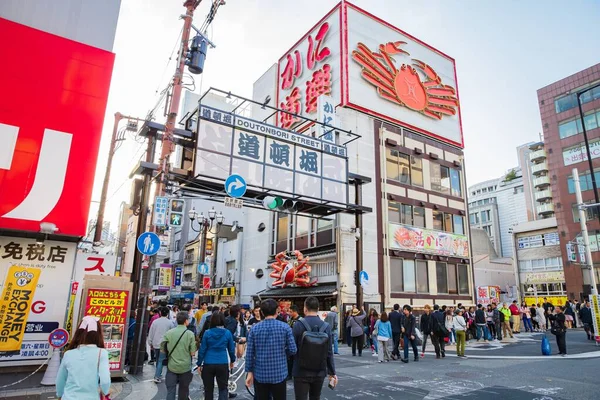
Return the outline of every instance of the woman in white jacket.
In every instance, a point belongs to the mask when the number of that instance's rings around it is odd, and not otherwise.
[[[546,320],[544,314],[544,309],[538,303],[536,310],[536,314],[535,318],[539,325],[540,329],[541,332],[545,331],[546,324]]]
[[[466,334],[467,324],[463,316],[463,312],[462,308],[457,310],[457,315],[454,316],[452,324],[456,335],[456,346],[457,356],[461,358],[466,358],[464,352],[465,352]]]

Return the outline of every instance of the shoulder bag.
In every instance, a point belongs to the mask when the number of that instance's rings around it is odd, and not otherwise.
[[[101,388],[98,388],[99,395],[99,399],[102,400],[111,400],[109,394],[105,395],[103,393]],[[99,368],[101,353],[102,349],[100,348],[99,348],[97,364],[97,369],[98,381],[99,379]]]
[[[163,366],[167,366],[170,358],[171,353],[173,352],[179,343],[182,338],[188,330],[187,328],[186,328],[179,338],[175,345],[171,351],[168,350],[168,343],[169,342],[165,343],[165,351],[166,355],[162,362]]]

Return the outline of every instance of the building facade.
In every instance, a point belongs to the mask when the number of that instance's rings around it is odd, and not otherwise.
[[[545,153],[542,157],[546,160],[549,173],[542,179],[549,180],[559,232],[561,252],[566,284],[566,292],[569,297],[579,298],[591,292],[589,271],[582,269],[580,265],[569,264],[566,252],[567,243],[578,240],[580,236],[580,225],[577,213],[574,184],[572,178],[572,169],[577,168],[580,176],[583,201],[595,203],[595,196],[592,188],[591,173],[600,181],[600,174],[597,168],[598,146],[600,142],[600,63],[542,88],[537,91],[543,131]],[[594,264],[596,268],[600,260],[597,237],[600,232],[600,225],[597,216],[592,216],[588,222]],[[577,92],[580,92],[581,109],[584,115],[584,121],[588,136],[594,171],[590,171],[583,134],[578,102]],[[598,278],[598,268],[595,272]]]
[[[545,146],[543,142],[534,143],[529,146],[530,152],[527,154],[531,162],[530,167],[532,179],[531,181],[533,189],[533,197],[535,201],[534,214],[535,218],[529,220],[537,219],[552,218],[555,214],[555,208],[552,195],[552,190],[550,187],[550,180],[549,171]]]

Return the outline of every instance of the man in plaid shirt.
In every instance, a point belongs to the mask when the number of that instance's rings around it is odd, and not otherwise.
[[[247,373],[246,384],[249,388],[254,385],[256,400],[262,400],[286,400],[286,379],[288,374],[287,361],[288,356],[293,356],[297,350],[292,331],[288,324],[275,319],[278,306],[274,300],[268,299],[261,303],[261,310],[265,318],[262,322],[254,325],[250,331],[247,340],[246,360],[245,369]]]

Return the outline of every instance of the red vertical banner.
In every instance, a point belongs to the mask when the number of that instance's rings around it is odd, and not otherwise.
[[[105,347],[109,355],[109,365],[111,371],[119,371],[123,369],[125,347],[124,342],[128,329],[127,319],[128,303],[130,294],[128,290],[96,289],[89,289],[87,295],[85,306],[85,315],[90,315],[99,317],[102,324],[103,335]]]

